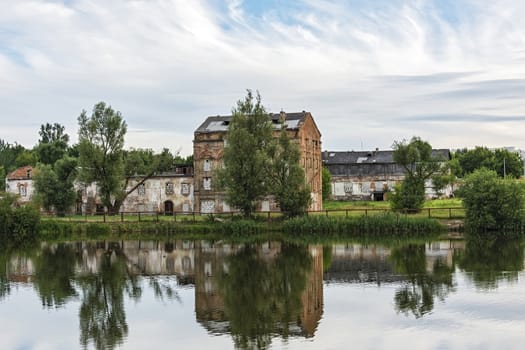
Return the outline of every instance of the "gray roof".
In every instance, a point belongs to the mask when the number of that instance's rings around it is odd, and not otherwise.
[[[227,132],[229,123],[233,117],[231,116],[210,116],[196,129],[195,133]],[[286,119],[287,129],[292,130],[300,128],[306,117],[309,112],[303,111],[301,112],[289,113],[285,113]],[[270,113],[269,115],[276,129],[280,129],[279,119],[280,117],[280,113]]]
[[[322,154],[322,160],[324,164],[378,164],[376,163],[383,164],[395,163],[393,159],[393,150],[378,150],[376,151],[345,151],[341,152],[325,151]],[[446,160],[450,160],[450,151],[447,149],[434,149],[432,152],[432,156]]]

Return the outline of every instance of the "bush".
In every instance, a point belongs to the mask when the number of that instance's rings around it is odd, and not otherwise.
[[[29,205],[27,206],[16,208],[15,205],[15,199],[11,195],[0,199],[0,239],[10,240],[19,243],[37,238],[38,228],[40,220],[40,216],[37,209]]]
[[[395,186],[395,191],[390,194],[389,197],[391,208],[397,210],[407,209],[411,211],[420,211],[424,204],[425,200],[425,194],[424,181],[420,180],[410,177],[406,177],[402,182],[402,183]]]
[[[523,184],[512,180],[507,180],[499,178],[496,172],[482,168],[475,171],[466,177],[464,184],[457,192],[458,196],[462,198],[462,202],[466,212],[466,224],[470,229],[487,231],[488,230],[498,230],[502,231],[515,230],[522,230],[523,222],[523,212],[525,200],[525,188]]]

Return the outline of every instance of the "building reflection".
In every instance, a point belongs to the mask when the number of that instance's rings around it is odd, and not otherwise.
[[[508,271],[522,271],[524,266],[523,242],[503,242],[441,241],[429,243],[407,243],[390,245],[353,243],[329,245],[297,245],[280,242],[268,242],[253,244],[229,244],[222,242],[173,240],[168,242],[158,241],[114,241],[59,243],[44,243],[33,251],[0,253],[0,299],[9,294],[13,284],[26,284],[34,286],[45,308],[60,307],[72,299],[80,300],[82,308],[80,320],[82,342],[111,347],[122,343],[128,332],[124,302],[125,298],[140,299],[144,288],[153,288],[157,297],[169,296],[177,299],[177,286],[187,285],[195,289],[195,320],[209,332],[215,334],[230,334],[238,348],[260,347],[266,349],[274,338],[314,337],[323,316],[323,285],[332,283],[363,284],[380,287],[385,284],[395,285],[393,300],[396,311],[420,318],[433,309],[435,300],[442,300],[455,290],[454,272],[459,268],[478,285],[485,288],[494,286],[499,280],[517,277]]]

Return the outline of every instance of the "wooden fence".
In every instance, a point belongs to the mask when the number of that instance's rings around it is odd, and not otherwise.
[[[138,211],[134,212],[121,212],[115,215],[110,215],[106,213],[101,213],[94,215],[68,215],[59,219],[75,222],[134,222],[157,221],[192,222],[201,221],[208,219],[221,219],[230,218],[240,214],[238,211],[215,213],[189,212],[179,212]],[[447,219],[464,218],[465,214],[463,207],[449,207],[445,208],[424,208],[418,212],[414,212],[410,210],[400,210],[394,211],[388,208],[361,208],[339,209],[315,211],[307,211],[305,215],[309,216],[318,215],[338,217],[344,216],[346,217],[364,215],[375,215],[383,213],[394,212],[404,215],[443,219]],[[266,211],[262,212],[256,212],[255,215],[265,218],[269,221],[280,217],[284,214],[279,211]],[[51,213],[46,216],[55,217]]]

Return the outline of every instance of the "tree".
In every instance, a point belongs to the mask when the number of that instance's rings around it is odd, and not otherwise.
[[[237,102],[237,107],[232,110],[232,119],[228,127],[227,137],[228,143],[224,150],[224,168],[216,171],[219,186],[226,189],[226,201],[231,205],[240,209],[245,216],[249,217],[255,209],[256,201],[264,197],[268,192],[269,182],[267,178],[268,158],[268,148],[272,141],[272,134],[273,128],[269,116],[261,102],[259,93],[254,97],[249,89],[246,98]]]
[[[99,102],[94,107],[90,117],[83,110],[78,118],[79,126],[79,162],[81,179],[87,183],[96,182],[100,192],[102,202],[111,214],[117,213],[122,202],[122,183],[125,169],[123,155],[124,137],[127,130],[127,126],[120,112],[114,110],[103,102]]]
[[[322,171],[322,200],[325,201],[330,199],[331,195],[331,174],[327,168],[323,166]]]
[[[503,149],[490,150],[486,147],[478,147],[470,150],[464,149],[456,152],[454,158],[458,161],[460,170],[458,176],[464,177],[478,169],[483,168],[496,171],[499,177],[507,177],[518,178],[522,176],[524,171],[523,161],[521,157],[518,153]]]
[[[467,176],[463,185],[457,192],[462,199],[462,203],[466,211],[466,223],[473,231],[500,230],[512,230],[522,223],[523,217],[522,213],[525,205],[525,189],[524,185],[513,180],[500,179],[495,171],[482,168],[476,170],[471,174]]]
[[[56,161],[53,166],[45,164],[39,165],[36,170],[34,176],[34,182],[37,195],[42,202],[42,206],[48,211],[55,210],[58,216],[64,216],[75,202],[76,197],[76,193],[74,189],[74,183],[77,173],[77,159],[65,156],[65,157]]]
[[[300,157],[300,151],[297,145],[290,140],[283,119],[281,127],[280,135],[278,140],[273,141],[269,149],[269,162],[268,177],[271,181],[272,185],[269,192],[274,195],[277,202],[282,212],[289,216],[296,216],[304,213],[311,201],[310,191],[306,183],[304,171],[299,163]]]
[[[41,125],[39,133],[40,136],[39,143],[35,148],[40,163],[53,165],[57,160],[62,158],[67,153],[68,147],[69,137],[65,132],[65,127],[57,123],[51,124],[47,123]]]
[[[427,142],[422,140],[418,137],[413,137],[409,143],[405,140],[399,142],[395,142],[393,146],[394,150],[393,157],[394,161],[402,167],[405,171],[405,178],[402,183],[395,188],[395,192],[390,196],[391,206],[395,209],[399,209],[420,210],[424,204],[425,196],[425,181],[431,178],[432,176],[442,172],[442,165],[445,160],[436,158],[432,156],[432,146]]]

